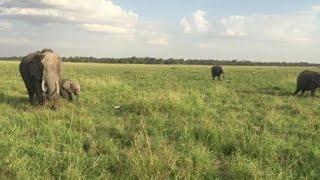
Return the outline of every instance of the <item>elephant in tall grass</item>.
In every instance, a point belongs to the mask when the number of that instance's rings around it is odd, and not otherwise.
[[[223,67],[218,65],[214,65],[211,69],[211,72],[213,80],[214,80],[217,75],[218,79],[219,81],[220,79],[221,74],[222,74],[224,78],[224,72]]]
[[[60,90],[60,95],[64,98],[68,99],[71,102],[73,99],[72,94],[76,95],[77,99],[77,102],[79,102],[80,94],[80,88],[81,88],[79,83],[73,80],[67,79],[62,79],[60,82],[61,92]]]
[[[56,109],[57,107],[57,102],[60,95],[60,91],[59,82],[62,77],[63,71],[63,63],[61,58],[57,54],[52,51],[48,51],[44,49],[42,52],[38,51],[33,53],[28,54],[27,56],[23,57],[20,63],[19,68],[20,73],[23,80],[29,96],[29,104],[35,104],[44,105],[48,100],[53,102],[53,108]]]
[[[311,96],[315,96],[316,89],[319,87],[320,87],[320,73],[312,71],[307,70],[303,70],[298,76],[297,79],[297,83],[296,90],[294,93],[294,95],[301,91],[301,97],[305,92],[306,90],[311,91]]]

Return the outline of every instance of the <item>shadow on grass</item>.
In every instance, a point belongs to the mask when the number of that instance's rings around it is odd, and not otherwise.
[[[272,86],[270,87],[263,87],[258,89],[254,89],[238,90],[239,93],[250,94],[260,94],[272,96],[288,97],[293,96],[293,90],[292,92],[282,88],[278,86]]]
[[[11,107],[16,109],[25,110],[26,106],[26,104],[30,104],[28,102],[28,97],[26,96],[27,97],[18,96],[14,96],[6,94],[5,94],[2,92],[0,92],[0,104],[3,104]]]
[[[258,89],[258,92],[261,94],[273,96],[293,96],[293,90],[292,92],[285,89],[280,88],[282,87],[276,86],[272,86],[270,87],[265,87]]]
[[[281,96],[285,97],[283,96],[291,97],[289,96],[296,97],[302,97],[300,98],[307,97],[312,97],[311,95],[311,91],[307,91],[303,94],[305,95],[301,95],[301,92],[297,92],[299,93],[295,95],[294,94],[295,89],[294,89],[291,91],[289,91],[285,89],[283,89],[277,86],[271,86],[273,87],[263,88],[259,89],[259,92],[262,94],[274,96]],[[317,96],[316,94],[315,97]]]
[[[52,103],[51,101],[45,102],[47,103],[43,106],[37,104],[35,105],[30,105],[28,96],[14,96],[6,94],[2,92],[0,92],[0,104],[3,104],[15,109],[20,110],[27,111],[34,108],[37,109],[41,110],[46,109],[55,110],[59,110],[62,106],[63,103],[60,101],[65,101],[67,102],[63,104],[67,104],[70,105],[73,103],[77,105],[77,106],[81,106],[81,102],[79,102],[79,103],[74,100],[74,102],[71,102],[66,100],[62,98],[59,99],[57,108],[53,107]]]

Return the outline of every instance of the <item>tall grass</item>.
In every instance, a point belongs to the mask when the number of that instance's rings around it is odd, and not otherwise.
[[[225,67],[225,79],[221,81],[212,81],[209,66],[123,65],[65,63],[64,77],[78,80],[82,87],[80,104],[61,99],[58,112],[46,107],[34,107],[29,105],[26,90],[19,74],[17,62],[0,62],[0,71],[2,75],[0,82],[0,166],[0,179],[7,179],[319,179],[320,145],[320,94],[315,98],[311,98],[309,92],[303,97],[292,97],[297,74],[305,68],[283,67]]]

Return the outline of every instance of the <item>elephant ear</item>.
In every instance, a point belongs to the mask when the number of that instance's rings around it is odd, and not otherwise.
[[[63,73],[63,63],[62,58],[58,57],[59,61],[59,64],[57,68],[57,73],[59,74],[59,78],[62,79]]]

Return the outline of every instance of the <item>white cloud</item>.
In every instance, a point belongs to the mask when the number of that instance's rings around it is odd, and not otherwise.
[[[163,24],[162,24],[158,22],[144,21],[146,22],[141,22],[137,25],[138,27],[136,33],[136,38],[140,39],[143,43],[151,45],[168,46],[169,44],[169,36],[167,33],[161,32],[161,29],[163,29]]]
[[[245,36],[253,39],[260,40],[272,40],[296,42],[307,42],[311,41],[315,30],[317,25],[316,20],[316,12],[318,11],[318,7],[313,7],[312,10],[306,11],[297,12],[292,14],[279,14],[261,15],[239,16],[230,16],[221,18],[220,21],[224,29],[223,34],[227,36],[234,37],[241,37]]]
[[[147,44],[158,45],[164,46],[168,46],[169,44],[169,40],[168,35],[164,34],[158,34],[154,35],[153,37],[151,37],[147,40],[146,41]]]
[[[313,6],[312,8],[312,12],[318,14],[320,14],[320,6]]]
[[[83,24],[83,27],[89,31],[98,32],[105,32],[117,34],[128,34],[132,32],[133,31],[129,29],[124,27],[118,27],[109,25],[101,24]]]
[[[191,15],[193,16],[187,17],[183,17],[180,22],[180,24],[182,27],[184,31],[184,33],[199,32],[207,32],[208,30],[208,22],[205,18],[206,14],[206,12],[201,10],[198,10]]]
[[[228,36],[244,36],[248,35],[247,29],[249,24],[253,22],[254,19],[252,17],[238,16],[228,16],[230,17],[223,18],[220,20],[221,24],[225,27],[225,34]]]
[[[58,0],[42,0],[38,1],[34,0],[30,0],[27,2],[22,2],[19,0],[12,0],[3,3],[0,7],[0,17],[3,16],[7,18],[12,18],[24,20],[35,23],[36,19],[40,23],[55,23],[64,22],[77,24],[89,31],[112,33],[131,33],[138,21],[138,15],[130,11],[126,11],[116,5],[111,1],[101,0],[79,0],[75,3],[74,1]],[[39,19],[43,20],[40,22]]]
[[[13,7],[11,8],[0,8],[0,15],[7,16],[46,16],[59,17],[63,17],[62,15],[61,13],[60,15],[58,10],[51,9],[47,9],[29,8],[21,8]]]
[[[2,21],[4,22],[0,21],[0,30],[7,30],[11,28],[11,23],[4,21]]]
[[[196,43],[195,46],[196,48],[207,49],[214,48],[218,45],[216,43],[212,42],[199,42],[201,43]]]
[[[205,18],[206,12],[201,10],[196,11],[193,15],[194,23],[194,24],[196,28],[199,32],[206,32],[208,29],[208,23],[206,19]]]
[[[17,37],[0,37],[0,44],[12,45],[16,45],[29,44],[31,43],[31,40],[27,38]]]
[[[1,5],[9,1],[10,0],[0,0],[0,5]]]
[[[142,42],[146,44],[165,46],[169,46],[169,38],[167,34],[161,32],[162,26],[161,24],[154,22],[146,22],[139,20],[139,16],[135,13],[129,10],[123,10],[120,6],[116,5],[110,0],[79,0],[76,2],[69,0],[30,0],[26,1],[16,0],[8,0],[0,5],[0,18],[3,17],[6,19],[13,19],[28,22],[34,24],[41,24],[57,27],[63,27],[60,25],[71,25],[76,28],[80,28],[88,32],[97,33],[102,33],[111,34],[119,40],[135,40],[135,42]],[[0,23],[0,31],[8,26]]]
[[[190,33],[192,29],[190,24],[187,20],[186,18],[183,18],[180,23],[183,28],[184,33]]]

